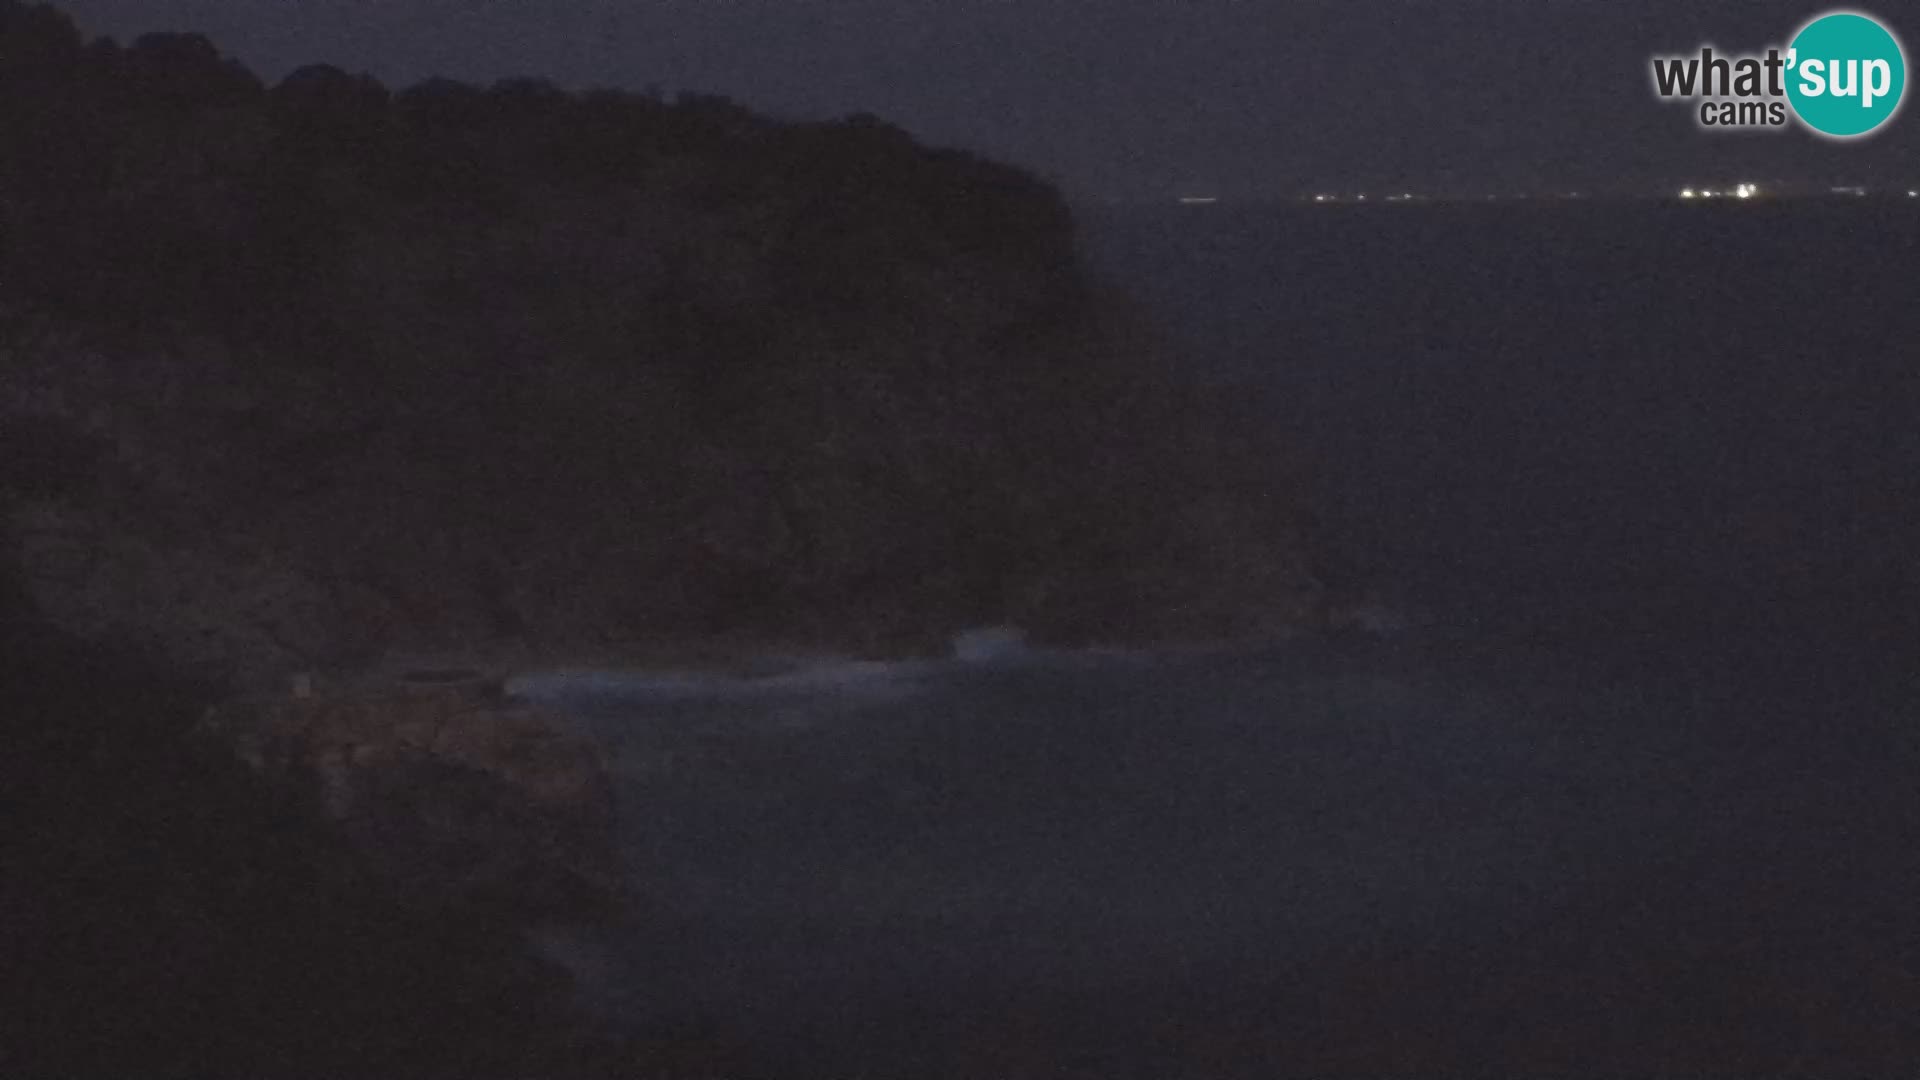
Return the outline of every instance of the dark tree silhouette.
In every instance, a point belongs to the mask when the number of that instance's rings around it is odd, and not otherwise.
[[[158,33],[140,36],[121,56],[119,78],[121,93],[119,103],[125,107],[188,110],[248,105],[264,91],[261,82],[241,64],[223,57],[211,41],[199,34]]]
[[[288,75],[270,91],[270,115],[275,125],[292,141],[321,144],[331,150],[360,157],[371,154],[384,126],[392,96],[383,84],[366,74],[353,75],[329,64],[303,66]]]

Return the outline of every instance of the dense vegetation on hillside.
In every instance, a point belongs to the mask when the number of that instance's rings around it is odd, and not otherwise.
[[[563,92],[535,79],[477,88],[436,80],[397,92],[329,66],[306,67],[270,88],[193,34],[88,43],[53,10],[0,4],[0,272],[8,324],[0,400],[11,414],[51,419],[91,441],[99,466],[94,499],[15,522],[34,564],[105,552],[89,572],[29,582],[43,608],[76,630],[164,641],[190,611],[195,637],[169,646],[174,658],[234,669],[350,665],[383,652],[512,639],[548,644],[711,635],[795,638],[894,649],[969,623],[1015,620],[1056,636],[1218,633],[1295,620],[1313,593],[1290,491],[1276,486],[1272,448],[1221,433],[1166,373],[1150,337],[1079,265],[1071,217],[1056,191],[1016,169],[921,144],[877,119],[775,123],[718,98]],[[114,572],[137,580],[115,592],[99,583]]]
[[[22,1075],[557,1075],[624,1057],[571,1027],[549,975],[518,958],[511,926],[475,910],[424,911],[389,895],[309,808],[286,805],[180,738],[210,699],[305,668],[351,670],[396,652],[777,638],[885,651],[928,647],[956,627],[1011,620],[1057,638],[1195,635],[1297,623],[1318,596],[1297,508],[1267,443],[1216,423],[1170,376],[1148,333],[1080,267],[1071,217],[1056,191],[1016,169],[921,144],[876,118],[778,124],[718,98],[563,92],[533,79],[476,88],[435,80],[399,92],[328,66],[301,69],[271,88],[194,34],[90,42],[51,7],[0,0],[0,697],[9,831],[0,966],[35,1004],[5,1025],[0,1072]]]

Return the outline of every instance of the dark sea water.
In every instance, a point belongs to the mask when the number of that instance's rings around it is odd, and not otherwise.
[[[964,663],[814,667],[786,680],[530,680],[524,690],[565,700],[618,755],[628,856],[646,895],[632,930],[571,947],[601,1005],[642,1030],[741,1047],[740,1074],[878,1077],[1880,1073],[1920,1063],[1920,373],[1920,205],[1202,208],[1094,212],[1086,227],[1098,262],[1170,327],[1188,371],[1290,432],[1318,471],[1329,530],[1351,573],[1432,621],[1388,638],[1180,656],[1012,654]]]
[[[1724,204],[1533,204],[1115,210],[1092,216],[1087,234],[1097,261],[1185,343],[1193,377],[1224,385],[1297,438],[1324,481],[1321,499],[1354,566],[1416,600],[1461,614],[1592,621],[1598,613],[1651,618],[1661,630],[1779,623],[1795,632],[1808,614],[1912,632],[1920,574],[1920,200]]]

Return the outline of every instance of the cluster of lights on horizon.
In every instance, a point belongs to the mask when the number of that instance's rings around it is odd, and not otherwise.
[[[1438,199],[1442,201],[1457,201],[1464,196],[1443,196],[1406,192],[1377,196],[1362,192],[1352,194],[1319,192],[1301,198],[1314,204],[1391,203],[1429,202]],[[1722,199],[1751,200],[1767,194],[1757,183],[1741,182],[1729,188],[1684,187],[1678,193],[1678,198],[1689,201]],[[1477,201],[1497,202],[1509,198],[1525,201],[1540,199],[1553,200],[1583,200],[1589,196],[1575,190],[1553,194],[1505,196],[1493,194],[1471,197]],[[1225,201],[1214,195],[1188,195],[1178,198],[1179,204],[1191,206],[1213,205]],[[1826,189],[1830,195],[1866,196],[1869,192],[1867,188],[1859,186],[1842,186]],[[1906,198],[1920,199],[1920,189],[1904,189]]]
[[[1411,193],[1399,193],[1385,196],[1383,201],[1390,203],[1398,203],[1425,200],[1428,196]],[[1312,196],[1312,201],[1316,203],[1324,203],[1345,201],[1342,196],[1320,193]],[[1351,198],[1357,202],[1369,202],[1369,195],[1365,193],[1359,193]]]
[[[1729,196],[1740,199],[1750,199],[1760,193],[1757,185],[1743,182],[1739,184],[1729,193],[1714,189],[1703,189],[1685,188],[1680,193],[1681,199],[1711,199]]]
[[[1678,195],[1685,200],[1731,197],[1741,199],[1750,199],[1761,194],[1760,187],[1751,183],[1740,183],[1731,190],[1683,188]],[[1870,193],[1865,186],[1849,185],[1828,188],[1828,194],[1864,197]],[[1907,189],[1904,194],[1911,199],[1920,199],[1920,189]]]

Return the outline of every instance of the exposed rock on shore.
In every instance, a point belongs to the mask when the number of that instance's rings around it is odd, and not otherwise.
[[[594,655],[622,642],[781,641],[872,655],[939,648],[966,626],[1022,625],[1043,642],[1210,637],[1311,622],[1320,591],[1306,519],[1277,441],[1198,400],[1152,336],[1085,269],[1062,193],[1022,170],[932,146],[873,118],[781,123],[715,97],[566,92],[526,78],[479,89],[437,80],[399,92],[326,66],[300,70],[272,89],[192,33],[89,42],[52,7],[0,0],[0,466],[0,670],[10,795],[27,806],[20,890],[0,889],[0,972],[24,979],[18,1029],[47,1035],[39,1044],[0,1042],[0,1073],[39,1076],[632,1076],[637,1058],[568,1015],[556,975],[517,947],[528,924],[595,919],[624,900],[607,778],[591,744],[486,679],[397,679],[296,697],[289,675],[376,672],[391,656]]]
[[[223,743],[270,785],[288,796],[316,806],[400,886],[436,904],[453,903],[502,909],[526,920],[590,919],[612,911],[625,893],[613,844],[612,794],[598,754],[561,716],[506,698],[493,680],[439,673],[383,689],[310,697],[239,701],[209,711],[197,734]]]

